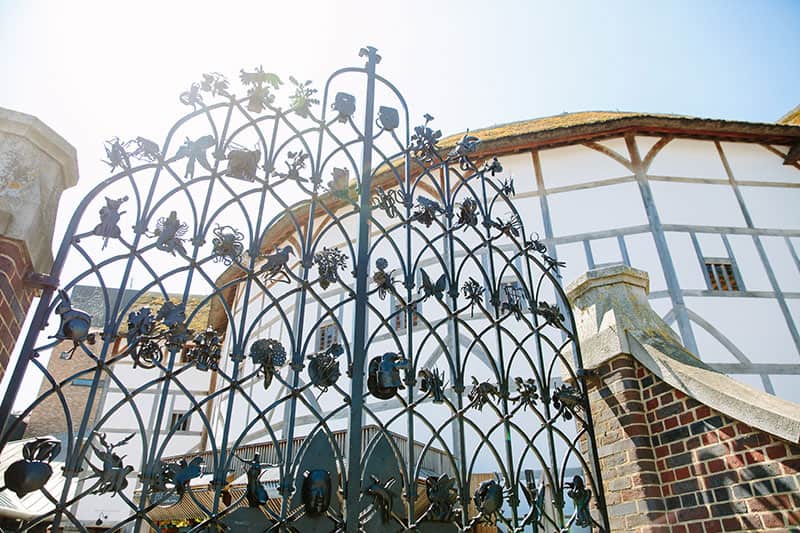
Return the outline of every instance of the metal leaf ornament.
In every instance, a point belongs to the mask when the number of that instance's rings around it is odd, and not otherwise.
[[[310,87],[312,82],[311,79],[301,83],[295,78],[290,75],[289,80],[295,87],[295,92],[290,98],[290,107],[299,117],[306,118],[309,116],[311,106],[319,104],[319,100],[313,96],[319,91]]]
[[[416,126],[410,139],[411,143],[409,150],[412,155],[423,162],[428,164],[433,162],[434,158],[438,157],[437,150],[437,145],[442,136],[441,130],[434,131],[427,125],[435,118],[429,114],[424,114],[425,121],[424,125]]]
[[[323,392],[336,383],[341,374],[338,360],[338,357],[344,353],[343,347],[339,343],[334,343],[325,351],[310,355],[308,369],[309,379],[312,384]]]
[[[252,344],[249,355],[254,365],[260,366],[259,374],[264,378],[263,386],[266,390],[271,384],[273,377],[277,370],[285,364],[287,357],[286,349],[278,340],[272,339],[259,339]]]
[[[219,361],[221,356],[221,340],[219,334],[210,326],[204,331],[195,336],[194,341],[194,345],[189,350],[187,354],[189,358],[195,365],[198,370],[206,371],[210,369],[217,370]]]
[[[247,109],[252,112],[257,113],[261,112],[274,101],[275,96],[271,93],[271,89],[278,89],[283,83],[276,74],[264,72],[263,67],[260,66],[252,72],[247,72],[242,69],[240,72],[240,80],[244,85],[248,87],[248,100]]]

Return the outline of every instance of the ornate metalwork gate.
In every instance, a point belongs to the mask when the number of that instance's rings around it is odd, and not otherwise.
[[[248,94],[237,98],[223,75],[207,74],[179,97],[192,111],[176,123],[161,144],[141,137],[107,142],[108,164],[112,173],[77,206],[36,312],[0,414],[7,420],[25,372],[44,376],[44,387],[22,417],[57,411],[65,424],[58,436],[27,441],[24,455],[5,472],[6,491],[44,494],[52,510],[22,523],[25,530],[45,523],[87,531],[86,515],[101,509],[99,522],[114,530],[157,528],[163,519],[181,519],[194,531],[464,531],[484,525],[506,531],[555,531],[577,527],[608,528],[579,348],[557,274],[560,265],[527,229],[514,201],[514,182],[498,160],[480,151],[480,139],[468,134],[439,148],[441,133],[426,123],[411,130],[406,104],[397,89],[374,71],[380,59],[374,48],[361,49],[366,67],[340,69],[329,78],[321,92],[293,78],[287,108],[277,103],[282,79],[259,68],[239,76]],[[100,312],[79,310],[75,287],[95,286]],[[16,426],[6,423],[3,445]]]

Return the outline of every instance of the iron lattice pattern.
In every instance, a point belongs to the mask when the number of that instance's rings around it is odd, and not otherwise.
[[[379,57],[372,48],[363,50],[367,66],[338,70],[319,93],[310,83],[283,79],[260,68],[240,73],[246,97],[234,97],[232,85],[220,74],[208,74],[179,97],[192,110],[175,124],[163,141],[113,139],[105,145],[112,174],[77,207],[52,274],[63,281],[59,290],[46,289],[19,364],[44,377],[40,394],[20,418],[55,420],[6,475],[7,491],[44,495],[50,505],[23,528],[46,522],[85,530],[99,508],[108,528],[141,530],[179,521],[193,530],[348,531],[465,531],[474,527],[513,531],[548,531],[582,527],[607,528],[578,348],[558,276],[559,264],[524,226],[523,200],[516,200],[512,173],[480,148],[480,139],[468,134],[444,147],[427,114],[423,125],[410,129],[407,109],[397,89],[374,73]],[[96,308],[81,310],[77,297],[92,288]]]

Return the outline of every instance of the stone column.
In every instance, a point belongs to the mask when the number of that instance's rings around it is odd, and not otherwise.
[[[52,242],[55,220],[59,199],[63,190],[76,184],[78,177],[76,150],[61,137],[33,116],[0,108],[0,378],[4,374],[32,298],[36,295],[38,274],[48,274],[53,263]]]
[[[600,461],[612,530],[636,532],[778,530],[783,531],[800,526],[800,406],[757,390],[709,367],[682,346],[677,335],[651,308],[647,298],[648,278],[646,273],[621,265],[588,271],[566,289],[573,308],[585,368],[591,371],[588,386]]]

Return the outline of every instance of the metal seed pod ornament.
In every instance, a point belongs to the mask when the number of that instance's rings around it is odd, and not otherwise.
[[[5,487],[13,492],[20,498],[31,492],[42,489],[50,478],[53,472],[49,463],[61,452],[61,445],[59,441],[43,438],[38,438],[24,445],[23,450],[23,459],[16,461],[9,466],[4,475]]]

